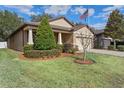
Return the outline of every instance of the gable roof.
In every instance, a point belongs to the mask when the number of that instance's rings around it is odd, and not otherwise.
[[[84,27],[88,28],[91,32],[91,33],[95,34],[89,26],[84,24],[80,24],[82,25],[77,25],[73,27],[74,31],[76,31]]]
[[[60,19],[64,19],[65,20],[73,27],[75,25],[71,23],[73,22],[71,22],[65,17],[63,16],[53,19],[50,19],[49,22],[55,21]]]
[[[90,26],[84,25],[76,25],[72,24],[69,20],[62,16],[60,17],[59,17],[55,19],[50,19],[49,22],[55,21],[61,19],[63,19],[67,21],[72,27],[73,28],[69,28],[55,25],[51,25],[52,28],[55,29],[61,30],[68,31],[72,32],[80,29],[84,27],[86,27],[91,30],[92,33],[94,34],[90,28],[88,27]],[[33,26],[37,27],[40,23],[41,22],[27,22],[23,24],[11,34],[9,35],[7,39],[12,35],[21,29],[27,26]]]
[[[71,26],[76,26],[68,20],[68,19],[63,16],[62,16],[54,19],[49,19],[49,22],[55,21],[61,19],[63,19],[67,21]],[[39,25],[41,23],[39,22],[25,22],[27,23],[23,23],[26,24],[35,25]]]
[[[75,25],[73,28],[74,31],[78,30],[84,27],[86,27],[86,25]]]

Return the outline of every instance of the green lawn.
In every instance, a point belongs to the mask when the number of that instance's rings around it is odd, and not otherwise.
[[[82,65],[74,63],[73,61],[75,58],[75,56],[69,57],[60,57],[52,60],[46,61],[36,62],[26,61],[18,59],[18,53],[8,49],[0,49],[0,87],[124,87],[124,58],[117,57],[105,55],[95,54],[88,54],[88,57],[95,61],[96,61],[96,63],[91,65]]]

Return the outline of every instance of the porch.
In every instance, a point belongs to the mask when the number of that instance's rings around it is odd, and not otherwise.
[[[57,30],[53,30],[56,42],[56,43],[61,45],[64,44],[73,44],[73,33],[65,31]],[[32,29],[30,29],[26,31],[27,33],[27,44],[34,44],[34,38],[36,34],[36,30]]]

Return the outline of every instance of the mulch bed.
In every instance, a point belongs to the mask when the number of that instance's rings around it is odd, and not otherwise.
[[[29,58],[25,57],[23,53],[20,53],[19,55],[19,59],[24,60],[36,61],[45,60],[52,60],[58,58],[58,57],[52,57],[46,58],[48,57],[44,58]],[[65,57],[70,56],[77,55],[79,54],[73,54],[65,53],[61,53],[61,55],[59,57]]]
[[[81,64],[92,64],[94,63],[90,60],[86,60],[84,61],[82,60],[78,59],[73,61],[76,63]]]
[[[76,55],[77,56],[81,54],[77,54],[76,52],[76,54],[62,53],[61,54],[59,57],[52,57],[46,58],[48,57],[44,58],[29,58],[25,57],[23,53],[20,53],[19,55],[19,59],[24,60],[34,61],[38,61],[45,60],[43,61],[51,60],[61,57],[65,57],[72,56]],[[94,63],[90,60],[86,60],[85,63],[83,60],[79,59],[73,61],[76,63],[81,64],[92,64]]]

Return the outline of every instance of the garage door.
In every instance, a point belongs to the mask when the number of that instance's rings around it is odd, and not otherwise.
[[[83,45],[81,43],[81,37],[76,37],[76,44],[78,47],[78,49],[82,51],[83,49]],[[87,48],[87,50],[90,50],[92,47],[92,39],[90,38],[84,38],[84,44],[86,44],[88,40],[89,44]]]

